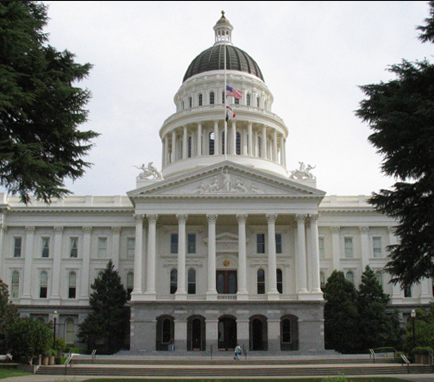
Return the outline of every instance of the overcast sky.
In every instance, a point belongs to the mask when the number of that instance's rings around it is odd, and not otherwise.
[[[202,2],[64,1],[46,2],[50,19],[46,29],[50,44],[60,51],[66,49],[75,54],[77,63],[90,63],[94,65],[88,79],[78,84],[92,91],[92,99],[88,105],[89,121],[80,129],[97,131],[101,134],[87,159],[94,164],[81,180],[66,185],[75,195],[124,195],[135,187],[135,178],[141,172],[134,167],[152,161],[161,169],[161,142],[158,133],[165,119],[175,112],[173,98],[191,61],[214,43],[213,27],[224,10],[233,27],[232,42],[251,56],[260,66],[267,85],[274,96],[273,112],[284,120],[289,130],[287,142],[287,171],[297,168],[299,161],[316,166],[317,186],[328,194],[347,195],[369,194],[392,185],[394,180],[381,175],[381,158],[367,140],[371,130],[354,113],[364,96],[358,86],[392,79],[387,67],[404,59],[413,61],[427,58],[432,61],[433,45],[419,43],[417,28],[429,15],[428,1],[349,2]]]

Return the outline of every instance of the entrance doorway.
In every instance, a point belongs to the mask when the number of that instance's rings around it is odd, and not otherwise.
[[[232,350],[236,347],[237,343],[237,330],[236,321],[234,317],[226,316],[219,319],[218,328],[218,350]]]
[[[268,350],[268,344],[267,340],[268,336],[267,333],[267,329],[266,318],[262,316],[253,316],[250,321],[250,350],[255,351]]]
[[[192,351],[204,351],[206,346],[205,337],[205,321],[204,317],[200,316],[193,316],[188,319],[187,334],[188,338],[187,345],[187,350]]]
[[[216,284],[217,282],[216,288],[218,294],[237,294],[237,270],[216,270]]]

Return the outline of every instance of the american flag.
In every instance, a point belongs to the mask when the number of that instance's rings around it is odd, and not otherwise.
[[[232,96],[237,99],[241,99],[242,97],[242,91],[237,90],[229,86],[226,86],[226,91],[227,89],[226,95],[228,96]]]

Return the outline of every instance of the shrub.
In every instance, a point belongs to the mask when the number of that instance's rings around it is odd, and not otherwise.
[[[418,347],[417,347],[412,350],[412,354],[414,355],[418,354],[419,355],[429,354],[433,353],[433,349],[431,347],[427,346],[424,347],[420,346]]]

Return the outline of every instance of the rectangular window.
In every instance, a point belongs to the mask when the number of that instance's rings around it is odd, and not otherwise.
[[[127,238],[127,258],[134,258],[135,252],[135,238]]]
[[[42,240],[42,246],[41,257],[46,258],[50,257],[49,256],[49,252],[50,238],[46,237],[43,237]]]
[[[282,235],[280,234],[276,234],[275,237],[276,250],[276,254],[282,254]]]
[[[373,254],[374,258],[378,258],[382,257],[382,248],[381,237],[373,237]]]
[[[259,233],[261,234],[257,234],[257,253],[260,254],[264,254],[265,252],[265,234]]]
[[[325,258],[324,245],[324,238],[319,238],[319,255],[320,259],[324,259]]]
[[[98,239],[98,258],[106,258],[107,256],[107,238],[105,237],[101,237],[99,238]]]
[[[352,258],[353,256],[353,240],[351,237],[347,237],[345,238],[344,239],[344,249],[345,257],[348,258]]]
[[[77,258],[78,256],[78,237],[71,237],[70,240],[70,258]]]
[[[175,254],[179,253],[178,252],[178,234],[174,234],[176,233],[172,234],[171,235],[171,244],[170,253]]]
[[[14,249],[13,256],[16,257],[21,257],[22,249],[22,237],[15,237],[14,240]]]
[[[187,248],[188,250],[188,254],[192,254],[196,253],[196,234],[188,234],[188,238],[187,236],[188,242]]]

